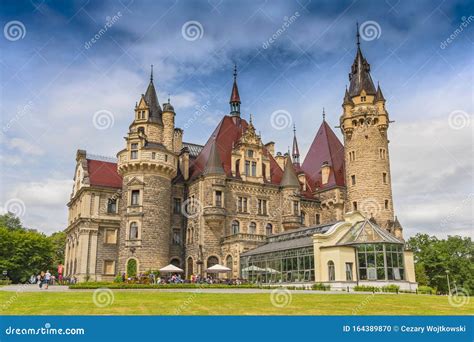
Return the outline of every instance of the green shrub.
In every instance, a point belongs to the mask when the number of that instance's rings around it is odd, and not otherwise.
[[[123,283],[123,280],[121,275],[117,275],[114,279],[114,281],[112,282],[117,283]]]
[[[0,280],[0,286],[5,285],[9,285],[11,284],[11,280],[9,279],[4,279]]]
[[[330,289],[330,285],[326,285],[321,283],[316,283],[312,285],[312,290],[327,291],[331,290]]]
[[[357,292],[380,292],[380,287],[372,286],[360,285],[358,285],[354,287],[353,290]]]
[[[422,294],[436,294],[436,290],[429,286],[419,286],[417,290],[417,293]]]
[[[396,285],[392,284],[390,285],[383,286],[381,289],[383,293],[384,292],[398,293],[400,289],[400,287]]]

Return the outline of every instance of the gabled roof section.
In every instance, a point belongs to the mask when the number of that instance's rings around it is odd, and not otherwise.
[[[117,169],[117,164],[115,163],[99,160],[89,159],[88,157],[87,161],[90,183],[91,186],[99,186],[117,188],[122,188],[122,177],[118,174]]]
[[[311,186],[322,188],[327,188],[335,186],[345,186],[344,163],[344,147],[325,120],[324,119],[302,164],[302,168],[311,181]],[[322,185],[321,165],[325,162],[327,162],[331,168],[331,170],[327,184]]]
[[[190,178],[191,180],[195,179],[201,175],[204,171],[208,160],[211,154],[211,149],[215,140],[216,150],[218,153],[225,173],[227,177],[232,177],[231,166],[231,156],[233,148],[247,129],[249,125],[246,120],[236,117],[228,116],[224,116],[208,140],[195,160],[191,163]],[[280,184],[281,179],[283,172],[274,159],[265,147],[263,147],[263,152],[270,160],[270,167],[271,183],[276,184]]]
[[[389,243],[404,244],[404,242],[391,234],[386,230],[380,227],[369,219],[362,221],[356,222],[342,238],[338,241],[336,245],[351,245],[355,244],[376,243]]]

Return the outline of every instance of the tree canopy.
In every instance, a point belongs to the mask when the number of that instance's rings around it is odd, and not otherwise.
[[[416,277],[420,285],[427,285],[436,288],[439,292],[448,293],[448,288],[447,275],[449,276],[452,291],[455,287],[459,289],[462,288],[470,293],[474,293],[474,245],[470,237],[450,236],[446,239],[438,239],[437,237],[419,233],[408,240],[408,247],[414,252]]]

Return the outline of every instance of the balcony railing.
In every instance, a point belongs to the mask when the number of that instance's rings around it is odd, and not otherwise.
[[[239,234],[235,234],[227,236],[221,239],[221,243],[228,243],[244,241],[257,242],[265,242],[268,236],[264,235],[251,234],[243,233],[237,233]]]

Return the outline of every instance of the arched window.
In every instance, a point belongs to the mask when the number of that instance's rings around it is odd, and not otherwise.
[[[226,267],[231,268],[229,269],[233,269],[233,259],[231,255],[228,255],[226,258]]]
[[[128,277],[135,277],[137,274],[137,270],[138,266],[137,264],[137,260],[133,258],[132,258],[128,260],[127,265],[126,273]]]
[[[138,239],[138,226],[136,222],[132,222],[130,225],[129,238],[130,240],[134,240]]]
[[[218,258],[214,256],[210,256],[207,260],[207,268],[209,268],[219,263]]]
[[[273,229],[272,224],[268,223],[266,226],[266,235],[271,235],[273,233]]]
[[[171,264],[177,267],[180,267],[180,262],[178,258],[174,258],[170,261],[170,265]]]
[[[327,262],[328,268],[328,275],[329,281],[334,281],[335,279],[335,266],[333,261],[331,260]]]
[[[256,234],[256,224],[255,222],[251,222],[249,225],[249,229],[248,233],[251,234]]]
[[[237,234],[239,234],[240,229],[240,225],[239,221],[235,220],[233,221],[232,222],[231,229],[231,233],[232,235]]]

